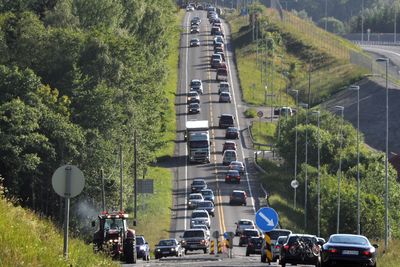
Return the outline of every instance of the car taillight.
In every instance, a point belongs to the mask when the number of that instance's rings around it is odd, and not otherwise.
[[[336,248],[329,248],[329,250],[328,250],[331,254],[335,254],[339,252],[338,251]]]
[[[280,245],[276,245],[275,247],[276,249],[280,249]]]
[[[372,255],[371,251],[367,250],[365,251],[364,252],[363,250],[362,255],[369,257],[372,257]]]
[[[285,245],[284,248],[287,252],[289,249],[289,245]]]

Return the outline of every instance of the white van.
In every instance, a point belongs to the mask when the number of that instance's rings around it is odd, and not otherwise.
[[[237,161],[237,154],[235,150],[225,150],[223,154],[223,159],[222,161],[223,165],[228,165],[233,161]]]

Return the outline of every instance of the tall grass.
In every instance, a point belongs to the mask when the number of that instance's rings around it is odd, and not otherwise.
[[[256,143],[267,144],[273,144],[275,141],[275,134],[277,126],[276,123],[272,122],[268,122],[256,120],[252,121],[251,131],[253,138],[253,139]]]

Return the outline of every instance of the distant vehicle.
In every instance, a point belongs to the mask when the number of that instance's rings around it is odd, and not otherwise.
[[[224,50],[223,46],[217,46],[219,47],[214,47],[214,53],[224,52]]]
[[[321,264],[324,266],[341,266],[345,263],[360,264],[361,266],[376,267],[377,265],[377,251],[378,245],[376,244],[371,245],[370,241],[364,236],[359,235],[341,234],[335,234],[330,236],[328,242],[322,245],[321,260]]]
[[[219,128],[223,128],[234,127],[234,116],[230,114],[222,114],[219,118]]]
[[[209,130],[209,125],[207,120],[187,120],[186,123],[185,140],[187,141],[188,153],[188,158],[190,163],[195,162],[204,162],[209,163],[211,158],[211,146]]]
[[[228,82],[220,82],[218,90],[218,93],[221,94],[223,92],[230,92],[230,86]]]
[[[244,229],[241,235],[240,234],[239,242],[239,246],[247,245],[251,237],[260,237],[260,234],[258,230],[256,229]]]
[[[196,21],[200,23],[201,23],[201,18],[197,16],[193,17],[191,21]]]
[[[285,267],[288,263],[292,265],[301,264],[309,265],[320,266],[321,262],[320,257],[320,248],[317,242],[316,236],[303,234],[292,234],[288,236],[287,241],[283,245],[281,249],[280,258],[280,262],[281,266]]]
[[[228,172],[226,174],[225,179],[225,183],[231,182],[229,183],[231,183],[235,182],[239,184],[240,182],[241,176],[240,178],[240,173],[236,170],[228,170]]]
[[[199,94],[203,94],[203,85],[201,80],[197,79],[192,79],[190,83],[190,89],[191,91],[195,91],[199,93]]]
[[[225,165],[229,165],[232,161],[236,161],[237,159],[237,152],[234,150],[225,150],[223,154],[222,164]]]
[[[228,92],[222,92],[219,96],[219,102],[222,103],[231,103],[231,94]]]
[[[190,41],[190,47],[196,47],[200,46],[200,40],[197,38],[192,38]]]
[[[228,73],[227,69],[223,68],[218,68],[216,74],[216,80],[219,81],[227,81],[228,79]]]
[[[248,219],[242,219],[237,222],[235,222],[236,226],[235,234],[238,235],[242,233],[244,229],[255,229],[255,225],[253,221]]]
[[[211,35],[217,35],[216,33],[221,31],[220,27],[214,27],[214,25],[211,29]],[[219,35],[221,34],[217,34]]]
[[[210,231],[206,225],[204,224],[194,224],[196,225],[192,225],[191,229],[201,229],[205,231],[206,233],[206,235],[208,239],[209,241],[211,236],[210,234]]]
[[[181,241],[183,248],[185,249],[185,253],[186,255],[188,251],[199,250],[203,250],[204,254],[208,253],[209,241],[209,240],[206,233],[203,229],[189,229],[191,230],[186,230],[183,235],[182,237],[181,235],[182,241]]]
[[[220,47],[224,49],[224,43],[220,42],[214,42],[214,49]]]
[[[204,200],[203,196],[199,193],[193,193],[189,195],[188,200],[188,209],[193,209],[197,208],[198,204],[199,203],[204,201]]]
[[[191,26],[195,26],[193,25],[199,26],[200,25],[200,21],[194,20],[191,21]]]
[[[209,228],[210,228],[211,222],[209,214],[206,210],[202,209],[197,209],[192,212],[190,223],[190,226],[197,224],[204,224]]]
[[[213,191],[210,189],[204,189],[199,192],[203,195],[204,200],[208,200],[214,203],[214,197],[215,199]]]
[[[188,114],[195,114],[200,113],[201,109],[201,108],[199,104],[200,103],[190,103],[188,107]]]
[[[192,193],[202,192],[201,191],[201,190],[206,189],[207,189],[207,184],[205,180],[203,179],[194,179],[191,185],[191,189]]]
[[[281,107],[279,108],[275,108],[274,111],[274,115],[277,116],[293,116],[295,112],[294,111],[291,107]]]
[[[189,91],[187,95],[187,102],[188,104],[193,103],[200,103],[200,98],[199,94],[195,91]]]
[[[212,63],[213,65],[213,61],[219,60],[217,61],[222,62],[223,60],[222,61],[222,56],[219,54],[215,53],[213,54],[212,55],[210,61],[210,63],[213,67]]]
[[[137,258],[141,258],[145,261],[149,261],[150,259],[150,248],[148,243],[145,239],[144,236],[137,235],[136,238],[136,246]]]
[[[225,141],[224,145],[223,143],[222,153],[226,150],[235,150],[236,152],[236,143],[233,141]]]
[[[221,55],[223,63],[225,61],[226,61],[224,52],[222,51],[217,52],[215,53]],[[226,68],[226,65],[222,66],[219,67],[221,68]]]
[[[216,35],[213,40],[213,43],[214,47],[217,43],[221,43],[223,45],[225,42],[225,40],[223,36],[221,35]]]
[[[191,27],[190,33],[193,34],[194,34],[200,33],[200,30],[198,26],[195,26]]]
[[[228,127],[226,130],[225,138],[228,139],[239,139],[239,130],[235,127]]]
[[[287,238],[287,236],[279,236],[275,244],[271,250],[272,254],[272,261],[276,261],[280,259],[280,252],[284,243],[286,242]]]
[[[245,167],[243,163],[244,162],[238,161],[232,161],[229,166],[229,169],[234,170],[240,171],[238,172],[242,174],[245,172]]]
[[[246,256],[250,256],[252,254],[260,254],[261,252],[261,248],[263,240],[263,238],[261,237],[251,237],[248,242],[246,249]]]
[[[272,251],[276,243],[279,236],[288,236],[293,233],[292,232],[292,231],[285,229],[275,229],[270,231],[269,230],[268,234],[270,241],[270,243],[271,245],[269,250]],[[266,262],[267,257],[266,254],[266,243],[264,239],[261,251],[261,262]]]
[[[184,252],[184,250],[181,246],[181,244],[175,239],[163,239],[165,240],[160,240],[158,244],[155,246],[155,250],[154,253],[155,259],[160,259],[164,257],[174,256],[178,257],[182,257]]]
[[[221,58],[213,58],[211,61],[211,68],[219,68],[219,67],[223,61],[222,60]]]
[[[194,11],[194,7],[190,5],[189,4],[186,8],[186,11]]]
[[[204,200],[203,202],[199,202],[197,205],[197,209],[202,209],[206,210],[209,214],[210,215],[213,217],[215,216],[215,209],[214,204],[213,202],[208,200]]]
[[[247,195],[245,191],[239,190],[233,190],[233,191],[230,196],[230,200],[229,204],[232,205],[236,204],[241,205],[247,206]]]
[[[202,5],[198,4],[196,8],[198,10],[204,10],[204,7]]]

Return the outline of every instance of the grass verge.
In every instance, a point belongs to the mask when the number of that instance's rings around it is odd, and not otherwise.
[[[275,134],[277,126],[273,121],[273,123],[269,122],[254,120],[251,127],[251,131],[252,133],[253,139],[256,143],[267,144],[273,144],[275,141]]]
[[[34,213],[20,207],[16,207],[10,202],[8,202],[0,196],[0,227],[0,262],[0,266],[94,266],[119,266],[119,264],[100,254],[94,254],[92,245],[86,245],[83,241],[72,238],[69,239],[69,259],[64,261],[63,254],[63,235],[56,228],[51,221],[37,217]]]

